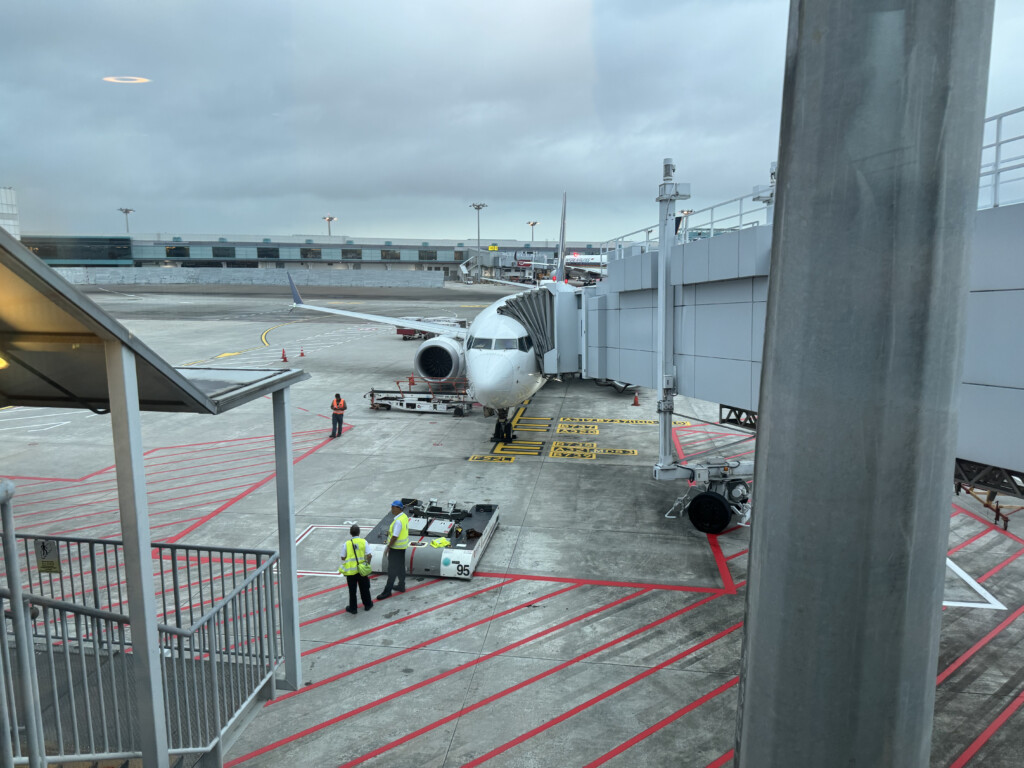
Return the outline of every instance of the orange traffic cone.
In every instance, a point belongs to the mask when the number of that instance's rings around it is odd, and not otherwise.
[[[286,350],[282,349],[281,361],[284,362],[288,362],[285,351]]]
[[[304,357],[305,356],[303,347],[300,346],[300,357]]]
[[[640,405],[638,397],[638,393],[634,392],[634,399],[632,405],[634,406],[638,406]]]

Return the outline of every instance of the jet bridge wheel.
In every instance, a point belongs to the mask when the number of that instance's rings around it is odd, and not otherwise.
[[[720,494],[712,491],[705,491],[694,497],[690,502],[687,508],[689,519],[696,529],[704,533],[713,534],[719,534],[727,528],[732,516],[732,510],[726,498]]]

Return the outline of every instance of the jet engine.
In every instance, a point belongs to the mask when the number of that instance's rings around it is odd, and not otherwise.
[[[462,344],[453,338],[444,336],[439,336],[428,340],[421,345],[417,351],[414,361],[414,368],[417,375],[429,381],[441,383],[452,382],[465,376],[465,354]]]

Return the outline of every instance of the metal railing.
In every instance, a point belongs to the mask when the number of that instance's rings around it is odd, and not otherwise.
[[[983,138],[978,204],[979,210],[1024,201],[1024,107],[989,117],[985,122]]]
[[[5,611],[5,637],[0,655],[0,713],[11,727],[0,742],[0,760],[8,764],[27,764],[28,733],[25,727],[33,712],[25,707],[26,697],[40,703],[44,762],[62,762],[69,758],[93,760],[118,759],[142,756],[134,713],[134,668],[122,549],[120,541],[15,534],[22,556],[17,566],[24,589],[24,643],[32,648],[21,663],[10,653],[18,644],[12,611]],[[273,551],[156,543],[153,558],[158,611],[158,634],[169,750],[172,754],[201,753],[213,749],[247,704],[257,696],[283,662],[279,589],[276,579],[278,555]],[[36,695],[27,697],[15,684],[24,673],[32,674]],[[0,587],[5,610],[11,601],[11,592]]]

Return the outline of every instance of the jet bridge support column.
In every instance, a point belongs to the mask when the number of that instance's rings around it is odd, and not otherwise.
[[[675,167],[671,157],[663,160],[663,177],[658,196],[660,220],[658,254],[657,337],[657,377],[656,385],[660,393],[657,409],[659,418],[659,458],[654,472],[657,479],[667,479],[675,474],[674,466],[675,458],[672,436],[672,423],[674,400],[676,392],[676,372],[674,362],[674,298],[669,278],[669,259],[675,237],[675,200],[690,198],[689,184],[673,183]]]
[[[755,472],[753,529],[740,685],[736,765],[740,768],[808,768],[828,765],[924,768],[929,760],[955,438],[955,403],[964,346],[968,235],[976,209],[993,2],[957,0],[793,0],[791,6]]]

